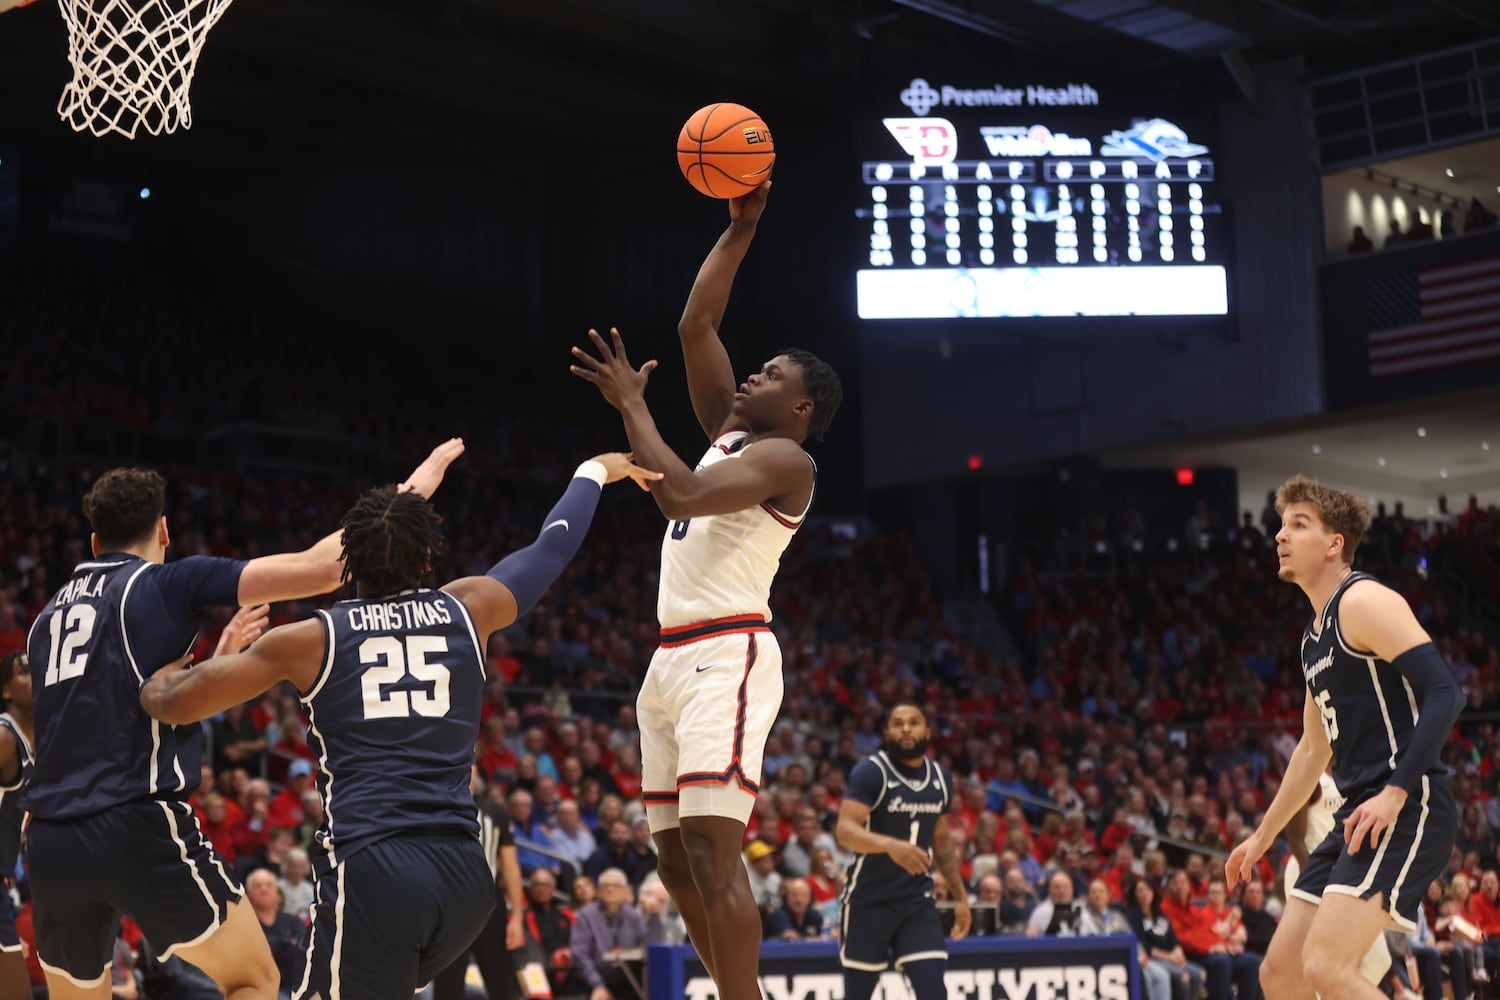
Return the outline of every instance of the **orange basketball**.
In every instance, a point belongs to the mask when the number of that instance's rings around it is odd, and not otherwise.
[[[712,198],[728,199],[750,193],[767,179],[775,159],[772,136],[765,122],[751,110],[739,104],[719,103],[701,108],[690,117],[680,132],[677,147],[679,165],[686,179],[700,192]]]

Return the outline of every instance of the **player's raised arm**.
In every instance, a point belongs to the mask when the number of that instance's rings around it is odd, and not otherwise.
[[[753,192],[729,201],[731,222],[701,266],[685,306],[678,328],[684,356],[690,395],[695,414],[708,437],[713,440],[726,429],[734,399],[736,384],[732,365],[719,333],[734,279],[754,236],[771,187],[768,180]]]
[[[243,606],[298,599],[330,592],[341,586],[343,572],[342,549],[342,530],[336,530],[305,550],[257,558],[245,565],[238,584],[238,603]],[[401,485],[400,489],[413,491],[429,499],[441,483],[448,466],[464,452],[463,439],[453,438],[438,445]]]
[[[462,578],[446,585],[442,589],[463,601],[473,617],[481,642],[532,609],[563,571],[581,546],[593,516],[604,485],[629,478],[645,489],[661,475],[636,465],[629,454],[605,453],[580,465],[560,500],[546,516],[536,541],[499,561],[486,575]]]
[[[644,400],[644,389],[656,362],[648,361],[638,370],[631,366],[618,330],[611,329],[611,344],[594,330],[588,331],[600,355],[599,359],[576,347],[572,351],[578,362],[569,370],[597,386],[608,402],[621,412],[634,455],[645,467],[659,470],[664,476],[650,488],[664,516],[675,520],[734,512],[787,495],[809,496],[815,470],[800,446],[788,438],[769,438],[746,450],[736,462],[720,462],[696,472],[685,464],[664,441]]]

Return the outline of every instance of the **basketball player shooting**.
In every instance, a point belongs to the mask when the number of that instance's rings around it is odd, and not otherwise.
[[[1412,931],[1423,892],[1445,869],[1457,835],[1457,810],[1450,785],[1438,762],[1444,742],[1462,708],[1463,697],[1440,654],[1400,594],[1352,568],[1353,556],[1369,523],[1368,507],[1356,497],[1299,476],[1288,480],[1275,495],[1282,526],[1276,537],[1280,579],[1300,586],[1316,612],[1301,641],[1307,691],[1303,732],[1276,795],[1259,827],[1231,853],[1225,868],[1229,887],[1252,877],[1252,867],[1290,820],[1311,798],[1328,763],[1343,800],[1330,833],[1313,852],[1288,896],[1287,905],[1260,970],[1267,1000],[1287,998],[1379,998],[1385,994],[1357,973],[1362,959],[1389,923]]]
[[[663,542],[658,610],[662,636],[637,700],[642,747],[643,797],[660,856],[659,875],[683,916],[696,951],[715,982],[720,1000],[750,1000],[761,996],[757,977],[761,920],[739,852],[761,779],[764,747],[783,697],[780,649],[770,629],[769,590],[783,552],[811,505],[816,467],[801,445],[810,434],[822,439],[843,396],[840,381],[830,366],[804,350],[787,350],[769,360],[737,387],[729,357],[718,333],[736,272],[756,233],[770,184],[730,202],[730,224],[701,267],[679,325],[692,405],[711,445],[695,469],[687,467],[665,444],[643,399],[654,361],[632,368],[617,330],[610,344],[590,330],[598,358],[576,347],[573,373],[592,383],[621,414],[638,462],[665,474],[651,492],[670,523]]]

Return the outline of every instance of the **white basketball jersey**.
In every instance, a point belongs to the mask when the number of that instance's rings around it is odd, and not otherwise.
[[[659,625],[665,629],[740,615],[758,615],[770,621],[769,592],[783,553],[807,512],[791,517],[764,503],[729,514],[702,516],[669,524],[663,540],[658,605]],[[748,430],[728,431],[715,440],[697,466],[698,471],[718,462],[736,460],[748,446],[744,443]]]
[[[1319,797],[1310,804],[1307,813],[1307,825],[1306,846],[1309,851],[1316,849],[1327,837],[1334,827],[1335,815],[1345,801],[1331,775],[1325,771],[1320,777]]]

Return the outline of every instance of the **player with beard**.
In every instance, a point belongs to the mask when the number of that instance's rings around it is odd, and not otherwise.
[[[955,904],[954,941],[965,937],[970,925],[970,910],[946,819],[952,799],[952,780],[946,770],[926,757],[930,736],[925,714],[915,705],[901,704],[890,711],[880,752],[853,767],[837,819],[836,834],[840,846],[856,853],[841,902],[840,959],[844,969],[845,1000],[869,1000],[888,965],[904,972],[918,1000],[944,1000],[947,956],[944,934],[934,898],[931,868],[941,871]]]

